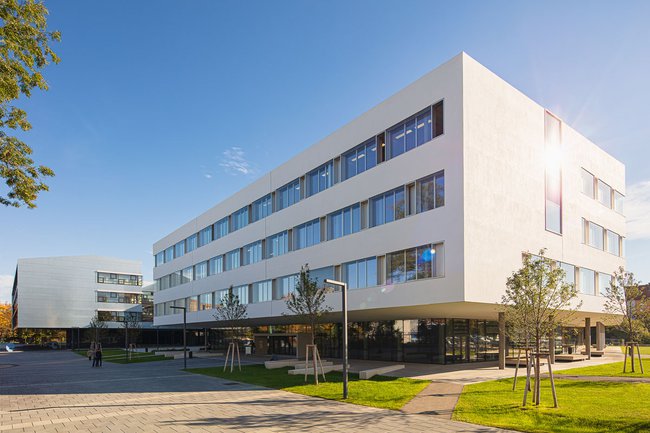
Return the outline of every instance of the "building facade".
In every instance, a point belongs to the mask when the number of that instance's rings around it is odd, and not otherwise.
[[[75,340],[81,337],[81,332],[71,330],[88,328],[91,320],[95,317],[104,322],[107,328],[122,328],[125,319],[136,323],[143,328],[151,327],[153,319],[152,292],[144,289],[141,271],[141,262],[113,258],[93,256],[73,256],[67,257],[26,258],[18,260],[12,292],[12,322],[14,329],[59,329],[68,331],[68,340]]]
[[[248,322],[262,336],[269,333],[262,350],[275,352],[294,349],[297,321],[286,308],[284,297],[294,289],[297,272],[307,263],[317,279],[332,278],[348,282],[352,357],[444,363],[493,359],[498,356],[499,334],[497,320],[507,277],[521,266],[522,254],[547,248],[547,255],[565,269],[568,281],[577,285],[582,305],[575,324],[604,322],[602,291],[615,269],[624,264],[625,218],[621,210],[625,187],[624,165],[464,53],[462,53],[154,244],[155,265],[154,324],[163,326],[178,325],[183,319],[170,306],[187,306],[189,323],[198,327],[217,327],[212,310],[230,286],[248,308]],[[337,325],[326,327],[322,344],[337,354]],[[337,322],[341,296],[332,292],[327,299],[333,310],[327,321]]]

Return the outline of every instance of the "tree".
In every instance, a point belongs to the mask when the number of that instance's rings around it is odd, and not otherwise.
[[[141,329],[141,322],[139,317],[137,313],[125,311],[124,314],[124,320],[122,323],[122,325],[125,330],[125,344],[127,351],[130,344],[135,344],[140,333]]]
[[[568,322],[573,314],[582,304],[571,307],[578,295],[575,286],[564,281],[565,273],[561,267],[557,266],[557,262],[545,257],[546,249],[541,249],[538,256],[527,253],[523,256],[521,268],[513,273],[508,279],[506,285],[506,291],[502,298],[502,304],[505,309],[508,326],[518,337],[523,339],[525,344],[534,343],[535,359],[534,380],[535,384],[534,395],[535,404],[540,405],[540,356],[542,340],[554,333],[558,326]],[[557,401],[553,388],[555,407],[557,407]]]
[[[0,304],[0,341],[8,341],[15,336],[12,327],[11,318],[12,320],[12,308],[10,304]]]
[[[12,103],[22,96],[30,97],[33,89],[47,90],[48,86],[41,72],[50,62],[58,64],[59,58],[49,46],[49,42],[60,41],[60,35],[58,31],[51,32],[47,31],[47,16],[49,12],[40,0],[1,0],[0,6],[0,177],[4,178],[9,192],[0,193],[0,204],[16,207],[26,205],[30,208],[36,207],[34,202],[41,191],[47,191],[48,187],[43,181],[44,177],[54,176],[54,172],[49,168],[42,165],[37,166],[31,158],[32,150],[28,145],[16,137],[9,135],[6,130],[18,130],[27,131],[31,129],[26,112]]]
[[[615,272],[609,286],[605,292],[605,309],[608,313],[622,316],[619,322],[615,325],[617,329],[624,333],[628,343],[634,342],[638,343],[642,338],[648,334],[647,322],[650,317],[650,303],[644,292],[639,286],[639,281],[635,279],[634,274],[626,271],[622,266]],[[634,372],[634,349],[631,354],[632,370]]]
[[[107,329],[107,325],[105,321],[101,320],[97,314],[89,321],[90,340],[99,343],[103,337],[106,329]]]
[[[311,345],[315,344],[315,339],[316,327],[322,316],[327,312],[331,311],[331,307],[325,305],[325,296],[329,289],[322,287],[318,287],[317,281],[311,278],[308,263],[300,268],[301,269],[296,286],[295,291],[289,294],[285,302],[288,309],[294,314],[307,321],[310,327],[311,335]]]
[[[217,304],[215,313],[213,315],[217,321],[224,322],[224,325],[230,328],[232,341],[234,344],[236,337],[236,326],[239,325],[239,322],[247,317],[247,306],[241,303],[238,295],[234,294],[233,286],[230,286],[226,295],[222,297],[221,301]]]

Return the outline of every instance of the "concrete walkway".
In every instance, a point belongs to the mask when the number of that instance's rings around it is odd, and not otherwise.
[[[48,352],[0,353],[0,409],[0,432],[66,432],[77,431],[134,433],[139,432],[302,432],[307,431],[319,433],[388,432],[492,433],[504,430],[441,419],[434,416],[373,408],[320,399],[181,371],[183,360],[177,360],[124,365],[107,363],[101,368],[91,368],[87,359],[71,352]],[[221,363],[213,359],[189,359],[188,367],[213,367]]]
[[[402,412],[416,414],[427,414],[442,419],[451,419],[455,407],[462,392],[463,388],[462,384],[446,382],[433,382],[402,408]]]

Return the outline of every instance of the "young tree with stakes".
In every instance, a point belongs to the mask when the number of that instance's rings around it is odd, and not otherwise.
[[[561,267],[557,266],[557,262],[546,257],[546,249],[541,249],[537,257],[527,253],[523,256],[521,268],[513,273],[508,279],[506,285],[506,292],[501,300],[506,312],[506,316],[511,328],[517,328],[517,333],[525,339],[533,342],[535,351],[534,380],[533,396],[536,405],[540,405],[540,356],[542,340],[553,334],[558,326],[567,323],[581,304],[572,305],[577,297],[577,291],[574,285],[565,282],[565,272]],[[551,381],[555,407],[558,407],[554,384],[551,373]],[[528,388],[528,383],[524,393],[523,403],[525,406]]]
[[[230,286],[227,293],[216,306],[216,310],[213,316],[217,321],[224,322],[224,325],[229,327],[231,335],[231,339],[224,367],[225,370],[228,360],[228,353],[231,357],[231,372],[234,362],[234,355],[235,349],[239,357],[239,349],[236,340],[237,337],[236,332],[237,326],[239,322],[247,317],[247,305],[241,303],[238,295],[234,294],[233,286]]]
[[[92,340],[98,344],[103,336],[104,332],[107,328],[106,322],[100,319],[97,314],[90,320],[89,324],[90,336],[90,340]]]
[[[650,317],[650,303],[644,292],[639,286],[639,281],[635,279],[634,274],[626,271],[622,266],[615,272],[609,286],[605,292],[605,308],[608,313],[622,316],[619,322],[614,326],[626,335],[627,340],[626,353],[631,352],[632,373],[635,371],[634,348],[634,343],[638,344],[641,339],[648,334],[647,322]],[[626,363],[624,363],[623,369],[625,373]],[[642,369],[641,359],[638,360]]]
[[[325,295],[329,292],[330,288],[319,287],[318,282],[310,277],[310,271],[307,263],[301,269],[294,292],[289,293],[286,299],[287,308],[294,314],[308,323],[310,328],[310,345],[315,346],[315,340],[316,328],[322,316],[333,309],[325,304]],[[317,351],[313,358],[314,362],[314,371],[315,383],[318,384],[318,377],[316,363]],[[308,351],[306,354],[306,362],[308,355]]]

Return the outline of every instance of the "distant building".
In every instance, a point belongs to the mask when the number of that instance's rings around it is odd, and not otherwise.
[[[15,329],[53,329],[66,331],[68,343],[76,345],[92,337],[83,331],[94,317],[104,322],[107,328],[106,335],[107,342],[118,344],[124,333],[117,328],[122,328],[125,319],[136,323],[141,330],[151,332],[153,317],[152,292],[143,287],[143,281],[141,271],[141,262],[121,259],[95,256],[72,256],[68,257],[27,258],[18,260],[12,292],[12,324]]]
[[[522,254],[547,248],[547,255],[566,271],[567,282],[577,285],[581,307],[575,316],[574,326],[595,327],[597,348],[604,346],[604,292],[615,269],[624,265],[625,219],[622,206],[625,189],[625,165],[463,52],[257,180],[155,242],[155,325],[179,326],[183,316],[172,306],[186,306],[188,324],[199,327],[217,327],[212,311],[230,287],[248,307],[247,325],[253,328],[257,353],[301,353],[303,322],[287,310],[284,298],[295,289],[296,275],[307,262],[314,277],[341,280],[349,285],[350,351],[351,358],[440,363],[471,362],[505,358],[498,305],[504,292],[507,277],[522,265]],[[340,294],[330,293],[326,298],[334,313],[328,315],[319,343],[324,356],[340,356]]]

